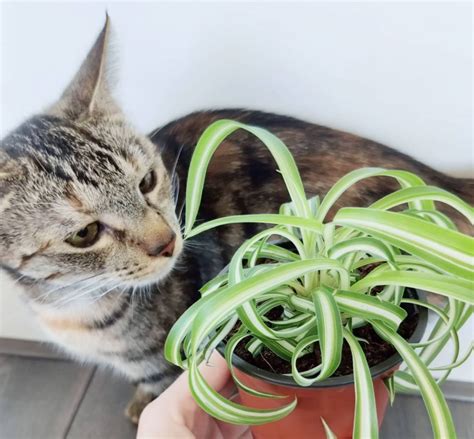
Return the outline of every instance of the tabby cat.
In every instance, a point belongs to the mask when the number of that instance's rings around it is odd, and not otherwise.
[[[108,21],[74,79],[56,104],[43,113],[29,119],[2,140],[0,151],[0,266],[23,287],[24,295],[42,325],[65,350],[78,359],[111,366],[137,384],[137,393],[128,408],[128,415],[136,422],[144,405],[173,381],[179,371],[164,360],[162,350],[166,334],[172,324],[198,296],[198,288],[225,265],[234,248],[257,229],[251,224],[229,226],[211,231],[184,244],[181,234],[180,221],[188,163],[198,137],[211,122],[225,118],[266,128],[281,138],[290,148],[300,168],[309,195],[324,194],[337,179],[349,171],[362,166],[377,166],[409,170],[421,175],[428,183],[443,187],[472,202],[473,181],[446,176],[392,149],[356,136],[288,117],[254,111],[233,109],[193,113],[156,130],[148,137],[137,133],[130,126],[111,96],[106,67],[109,26]],[[259,141],[246,132],[240,131],[233,134],[217,152],[210,166],[200,216],[205,219],[240,213],[272,212],[288,197],[274,163]],[[349,191],[340,204],[365,205],[394,188],[390,180],[369,181],[361,187]]]

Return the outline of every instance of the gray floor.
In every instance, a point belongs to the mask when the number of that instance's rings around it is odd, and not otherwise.
[[[133,390],[132,386],[111,374],[110,371],[98,370],[90,366],[81,366],[65,360],[0,354],[0,439],[50,439],[59,438],[82,439],[118,439],[135,438],[135,429],[122,415],[124,407]],[[382,428],[381,437],[385,439],[431,438],[432,434],[421,398],[409,396],[397,396],[396,402],[393,408],[389,409]],[[474,438],[474,404],[469,402],[449,401],[460,438]]]

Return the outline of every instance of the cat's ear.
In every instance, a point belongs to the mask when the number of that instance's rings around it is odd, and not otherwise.
[[[110,38],[110,19],[106,14],[106,20],[103,28],[75,76],[72,81],[63,93],[60,99],[49,111],[48,113],[71,119],[87,118],[89,116],[95,115],[120,113],[120,111],[113,99],[110,90],[110,73],[108,68],[110,60],[109,40]]]

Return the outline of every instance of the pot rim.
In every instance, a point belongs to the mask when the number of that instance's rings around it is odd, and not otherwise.
[[[314,383],[306,387],[298,385],[291,376],[278,374],[261,369],[240,358],[234,352],[232,360],[233,365],[246,374],[277,385],[302,389],[335,387],[349,385],[354,383],[354,375],[350,374],[334,377],[330,377],[323,381]],[[373,379],[394,368],[402,362],[401,356],[397,353],[369,369]],[[426,307],[413,305],[419,314],[419,320],[414,332],[408,341],[414,343],[419,342],[425,332],[428,318],[428,311]],[[426,292],[410,289],[405,289],[413,298],[426,300]],[[216,347],[220,354],[224,356],[225,344],[222,342]]]

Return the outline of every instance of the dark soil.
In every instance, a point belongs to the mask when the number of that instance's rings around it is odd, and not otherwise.
[[[369,367],[375,366],[392,356],[396,351],[391,345],[380,338],[375,332],[371,326],[367,325],[353,330],[354,335],[367,341],[368,343],[362,342],[360,343],[367,359]],[[255,357],[244,347],[249,339],[245,339],[235,348],[235,354],[247,362],[256,366],[261,369],[280,374],[286,374],[291,372],[291,365],[285,360],[273,353],[269,348],[265,347],[261,350],[260,354]],[[409,339],[414,332],[418,323],[419,315],[412,307],[406,308],[409,313],[408,317],[400,325],[398,332],[403,338]],[[309,353],[301,357],[297,360],[298,370],[303,371],[313,368],[321,363],[321,354],[318,343],[315,343],[313,353]],[[339,367],[332,376],[339,376],[351,374],[353,370],[351,351],[346,341],[344,341],[343,346],[341,363]],[[279,317],[278,315],[279,310],[276,308],[271,312],[278,314],[268,316],[275,320]]]
[[[361,279],[365,277],[367,275],[374,269],[381,264],[379,263],[373,263],[361,267],[358,269],[359,273]],[[381,292],[383,290],[383,286],[376,286],[371,289],[370,294],[370,295],[374,296]]]

